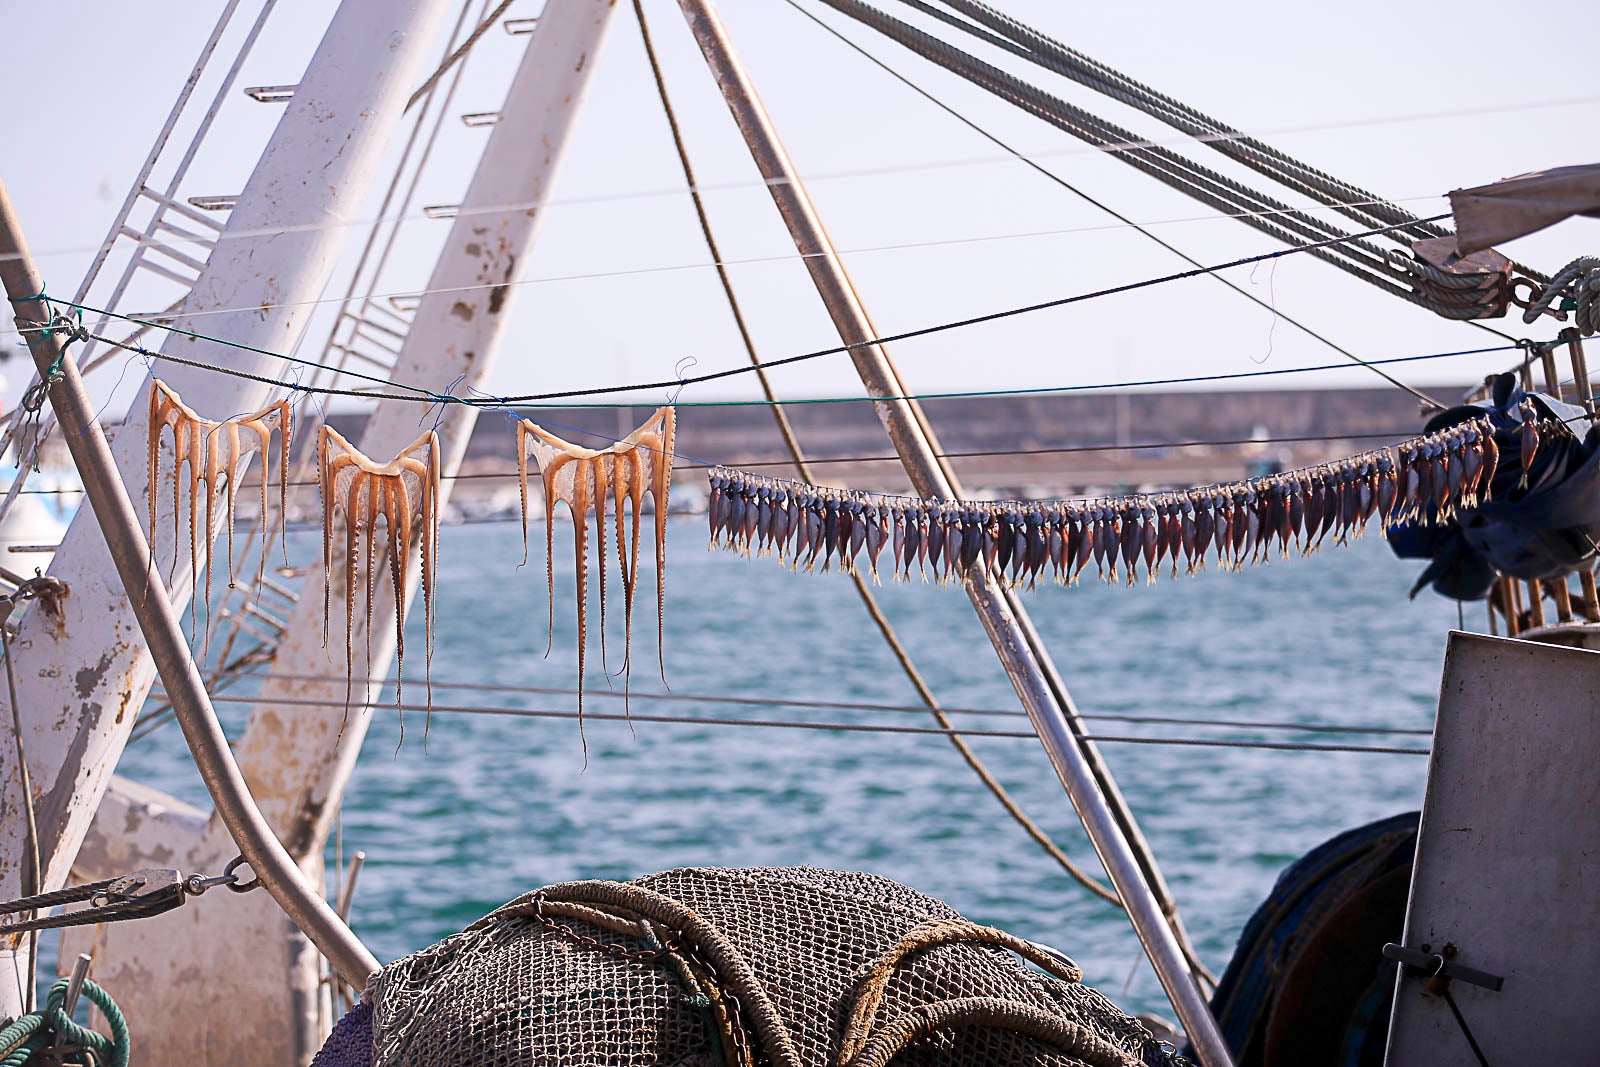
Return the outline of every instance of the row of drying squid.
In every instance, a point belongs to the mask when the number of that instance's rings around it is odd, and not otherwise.
[[[409,575],[417,562],[425,617],[424,636],[431,708],[431,664],[441,492],[439,441],[430,430],[385,462],[373,460],[325,424],[317,441],[318,482],[323,503],[324,639],[331,635],[331,598],[342,594],[348,681],[354,677],[359,605],[370,659],[375,595],[386,571],[394,601],[397,672],[404,664],[403,626]],[[624,597],[624,649],[620,675],[630,672],[633,612],[640,571],[640,543],[644,496],[653,500],[658,621],[664,605],[665,538],[675,427],[675,410],[664,406],[625,439],[599,451],[571,444],[528,419],[518,421],[516,432],[526,562],[529,456],[536,459],[544,488],[551,632],[554,628],[554,524],[558,501],[568,503],[575,530],[580,714],[588,632],[587,604],[592,526],[601,615],[600,642],[604,661],[609,518],[615,526],[615,551]],[[234,584],[233,523],[239,481],[252,454],[269,455],[273,434],[278,434],[280,514],[285,513],[293,416],[286,400],[258,411],[218,421],[206,419],[184,404],[176,392],[157,380],[150,395],[148,506],[152,540],[157,520],[164,440],[173,447],[174,552],[181,543],[186,486],[190,565],[209,602],[217,503],[222,503],[221,525],[226,528],[229,584]],[[267,475],[260,482],[258,581],[264,572],[267,549]]]
[[[1032,587],[1040,578],[1073,585],[1090,565],[1103,581],[1134,584],[1141,571],[1150,583],[1165,569],[1193,574],[1212,560],[1227,570],[1267,561],[1272,555],[1309,554],[1327,542],[1342,543],[1359,536],[1375,515],[1385,524],[1445,521],[1488,500],[1502,454],[1487,416],[1399,444],[1338,461],[1244,481],[1174,491],[1085,501],[962,501],[892,496],[810,485],[718,466],[710,474],[709,520],[712,546],[755,555],[773,555],[794,569],[865,571],[878,583],[884,574],[903,580],[915,573],[942,583],[962,578],[979,565],[1004,583]],[[1568,431],[1558,420],[1543,420],[1529,402],[1518,431],[1500,431],[1500,440],[1514,441],[1526,486],[1526,472],[1545,438]]]

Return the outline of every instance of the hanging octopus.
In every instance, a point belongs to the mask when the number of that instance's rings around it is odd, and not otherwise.
[[[218,422],[204,419],[182,402],[177,393],[157,379],[150,392],[148,454],[150,536],[153,540],[156,521],[163,429],[171,428],[176,461],[174,473],[174,559],[180,543],[184,469],[188,465],[189,506],[188,517],[191,569],[198,580],[201,539],[197,525],[203,486],[206,535],[204,589],[206,603],[210,604],[215,504],[220,482],[226,487],[223,498],[230,588],[236,580],[234,557],[234,520],[239,476],[251,453],[260,452],[265,463],[274,430],[280,434],[280,514],[285,514],[292,416],[288,402],[283,399],[250,415],[237,416]],[[258,582],[264,574],[267,552],[268,474],[264,467],[260,481],[260,513],[257,525],[262,549],[256,576]],[[195,616],[195,598],[191,598],[191,622]]]
[[[617,555],[625,597],[625,646],[622,672],[626,682],[631,670],[631,636],[637,577],[643,499],[647,492],[652,496],[655,525],[658,658],[665,683],[663,648],[665,541],[675,429],[674,408],[658,408],[638,429],[607,449],[592,450],[569,443],[525,418],[517,426],[518,471],[521,490],[525,563],[528,543],[528,455],[536,457],[544,487],[547,536],[547,583],[550,599],[550,638],[553,643],[554,609],[554,579],[553,558],[556,501],[566,501],[574,522],[578,619],[578,708],[581,722],[586,653],[589,513],[594,512],[601,616],[600,628],[602,659],[605,663],[606,563],[606,513],[608,496],[614,503]],[[632,505],[631,538],[624,514],[627,503]]]
[[[359,566],[365,598],[368,655],[370,659],[374,584],[380,568],[380,555],[386,551],[396,610],[396,705],[400,708],[404,649],[403,634],[407,576],[415,541],[420,557],[421,590],[425,616],[425,675],[431,721],[431,659],[433,647],[435,571],[438,550],[440,457],[437,435],[430,430],[400,452],[393,461],[381,465],[366,457],[330,426],[322,426],[318,444],[319,483],[323,502],[323,556],[326,575],[324,594],[324,635],[328,635],[332,579],[335,572],[335,515],[342,512],[345,526],[340,567],[345,583],[347,673],[347,714],[353,686],[353,642]],[[376,536],[380,519],[387,530],[382,542]]]

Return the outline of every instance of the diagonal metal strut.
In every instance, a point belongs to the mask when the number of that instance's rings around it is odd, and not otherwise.
[[[1182,946],[1170,896],[1099,754],[1085,737],[1075,708],[1015,593],[1001,588],[989,574],[979,569],[965,578],[964,586],[1063,783],[1180,1020],[1205,1067],[1231,1067],[1232,1060]],[[679,0],[679,4],[815,285],[863,381],[917,492],[925,497],[956,498],[959,487],[919,406],[912,400],[887,352],[872,339],[878,336],[710,1]]]

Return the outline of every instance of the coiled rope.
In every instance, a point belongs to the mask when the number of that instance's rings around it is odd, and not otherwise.
[[[1600,329],[1600,257],[1579,257],[1563,267],[1528,305],[1523,314],[1524,323],[1532,323],[1541,315],[1551,311],[1564,320],[1566,311],[1574,311],[1574,323],[1581,334],[1588,336]]]
[[[57,1038],[63,1043],[87,1049],[101,1067],[128,1067],[132,1048],[130,1034],[125,1018],[115,1002],[107,992],[91,980],[84,980],[81,993],[100,1009],[111,1032],[110,1037],[78,1025],[64,1009],[70,978],[61,978],[50,987],[44,1011],[23,1015],[0,1031],[0,1067],[22,1067]]]

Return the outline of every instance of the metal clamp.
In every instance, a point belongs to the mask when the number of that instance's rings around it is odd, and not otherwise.
[[[217,885],[226,885],[231,891],[243,893],[260,886],[259,878],[253,876],[245,882],[235,872],[245,861],[241,855],[229,863],[221,876],[210,878],[200,875],[186,876],[176,869],[143,869],[123,876],[0,903],[0,934],[7,935],[37,930],[82,926],[131,919],[151,917],[179,907],[191,896],[196,896]],[[88,906],[74,911],[41,917],[38,912],[64,905],[82,903]]]
[[[261,886],[260,878],[254,875],[248,880],[243,880],[235,873],[237,869],[245,864],[244,856],[240,855],[231,860],[225,867],[222,875],[212,877],[208,877],[197,874],[189,876],[184,882],[185,892],[196,897],[216,886],[224,886],[234,893],[247,893]]]
[[[1423,973],[1430,979],[1457,980],[1495,992],[1501,991],[1504,983],[1504,978],[1450,960],[1445,955],[1409,948],[1393,943],[1386,943],[1381,950],[1384,957]]]

